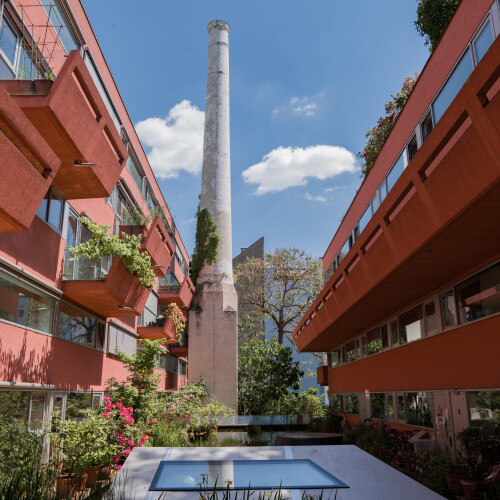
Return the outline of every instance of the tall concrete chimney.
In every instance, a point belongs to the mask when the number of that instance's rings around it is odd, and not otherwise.
[[[237,319],[238,302],[233,280],[232,269],[231,191],[230,170],[229,86],[229,47],[228,42],[229,24],[216,20],[209,23],[208,70],[205,115],[204,148],[200,208],[208,210],[217,226],[217,232],[220,237],[217,261],[204,267],[198,276],[195,295],[189,317],[189,363],[188,378],[190,383],[203,380],[208,391],[229,407],[237,409]]]

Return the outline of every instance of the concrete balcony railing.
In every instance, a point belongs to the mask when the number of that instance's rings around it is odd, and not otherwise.
[[[119,135],[79,52],[75,50],[71,52],[54,82],[47,80],[0,80],[0,85],[4,87],[61,161],[60,170],[52,173],[53,185],[65,199],[102,198],[110,196],[129,155]]]
[[[317,368],[317,383],[321,386],[328,386],[328,366],[326,365],[322,365]]]
[[[402,174],[294,331],[294,339],[299,351],[328,351],[375,325],[467,272],[471,267],[495,258],[499,253],[500,201],[500,52],[500,37],[495,41]]]
[[[166,305],[174,303],[180,308],[189,308],[195,289],[195,288],[190,278],[186,275],[181,285],[167,285],[160,282],[158,290],[159,300],[161,303]]]
[[[115,256],[108,273],[98,273],[98,279],[63,280],[62,289],[64,296],[94,312],[104,317],[140,316],[144,308],[150,291],[141,285],[136,276],[128,272],[119,258]]]
[[[147,251],[150,256],[154,272],[158,276],[165,276],[173,256],[175,248],[165,227],[159,216],[155,216],[148,226],[144,225],[120,225],[119,230],[120,234],[125,233],[131,235],[137,235],[141,237],[141,247],[142,251]]]
[[[31,224],[40,205],[52,182],[53,176],[57,174],[61,162],[43,138],[0,84],[0,170],[1,174],[0,189],[0,231],[19,231],[26,230]]]
[[[169,347],[169,353],[173,356],[180,358],[188,358],[188,335],[185,330],[182,334],[180,342],[177,344]]]
[[[155,322],[148,326],[138,327],[137,331],[140,337],[145,339],[152,340],[165,339],[165,344],[178,343],[176,329],[173,319],[169,317],[164,321],[163,325],[157,323],[161,322]]]

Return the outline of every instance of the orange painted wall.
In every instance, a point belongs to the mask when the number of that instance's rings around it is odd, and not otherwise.
[[[500,330],[500,315],[468,325],[422,340],[418,341],[330,370],[328,376],[330,393],[362,392],[413,391],[448,389],[459,389],[496,388],[500,387],[500,367],[498,347],[498,337]]]

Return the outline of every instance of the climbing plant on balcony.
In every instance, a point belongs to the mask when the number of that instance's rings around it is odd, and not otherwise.
[[[165,311],[165,315],[167,318],[172,318],[176,331],[176,336],[179,343],[181,340],[182,334],[185,328],[185,324],[182,318],[182,314],[180,310],[176,304],[172,303],[167,306]]]
[[[366,177],[378,156],[393,127],[395,122],[408,98],[418,78],[419,74],[415,72],[415,77],[407,76],[400,91],[396,96],[391,95],[392,99],[385,105],[385,111],[386,115],[379,118],[376,126],[366,132],[365,136],[367,140],[365,145],[363,151],[358,153],[357,157],[362,159],[362,177]]]
[[[199,274],[205,265],[209,265],[217,261],[217,255],[220,236],[216,233],[217,225],[213,220],[207,209],[200,209],[199,204],[196,216],[197,225],[196,223],[195,245],[191,260],[192,281],[195,285]]]
[[[146,288],[151,289],[155,282],[156,277],[154,272],[151,267],[151,260],[148,252],[140,252],[140,236],[129,235],[122,233],[121,237],[113,234],[108,234],[110,226],[101,225],[91,221],[87,216],[83,216],[78,219],[87,227],[92,236],[86,241],[74,247],[69,247],[73,254],[72,261],[84,256],[85,257],[95,261],[105,257],[114,255],[118,256],[125,267],[127,271],[137,276],[140,284]]]

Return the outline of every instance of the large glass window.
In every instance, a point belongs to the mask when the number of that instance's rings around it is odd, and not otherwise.
[[[344,259],[347,254],[349,250],[349,239],[347,239],[340,251],[337,257],[337,264],[338,266],[343,259]]]
[[[52,188],[50,188],[42,202],[37,212],[37,216],[46,222],[58,232],[61,232],[64,208],[64,199]]]
[[[393,320],[390,324],[391,334],[392,346],[396,346],[399,342],[399,331],[398,324],[397,320]]]
[[[389,394],[391,395],[387,395],[387,418],[392,419],[394,418],[394,400],[393,395]]]
[[[81,420],[83,417],[83,410],[90,409],[92,408],[92,394],[89,392],[71,392],[67,394],[66,405],[66,419],[77,420]]]
[[[358,223],[359,233],[360,235],[370,220],[371,218],[371,208],[372,207],[368,206]]]
[[[422,142],[424,142],[431,132],[433,128],[432,115],[430,111],[426,116],[422,122],[421,127],[421,132]]]
[[[104,347],[105,328],[105,324],[100,322],[93,316],[63,302],[60,302],[60,306],[57,336],[66,340],[83,345],[100,349]]]
[[[143,183],[143,179],[144,177],[142,173],[140,168],[134,159],[132,154],[130,154],[127,160],[126,165],[128,170],[135,182],[142,195]]]
[[[401,345],[421,338],[423,331],[423,321],[422,308],[420,305],[406,312],[399,316],[400,338]]]
[[[372,418],[382,419],[386,419],[385,397],[385,393],[370,393],[371,415]]]
[[[329,368],[333,368],[337,367],[340,363],[340,354],[339,350],[335,350],[330,352],[328,358],[329,356]]]
[[[367,356],[378,353],[382,351],[382,342],[380,330],[380,326],[375,328],[366,334],[366,352]]]
[[[17,45],[18,37],[14,30],[7,21],[6,17],[3,15],[2,20],[0,27],[0,51],[5,58],[12,67],[15,65],[15,61]]]
[[[475,276],[463,284],[457,287],[457,291],[460,319],[461,324],[500,312],[500,263]]]
[[[425,328],[427,333],[431,333],[437,331],[437,321],[434,301],[428,303],[424,305],[425,319]]]
[[[338,412],[342,411],[342,407],[341,403],[342,403],[340,394],[333,393],[329,393],[329,400],[331,409]]]
[[[178,359],[168,353],[164,355],[165,363],[165,367],[164,369],[168,372],[175,374],[179,373]]]
[[[354,393],[350,394],[346,394],[344,397],[344,410],[346,413],[359,414],[358,394]]]
[[[71,23],[60,0],[43,0],[42,5],[45,10],[48,17],[63,46],[68,54],[71,50],[78,49],[79,45],[78,39],[72,28]]]
[[[489,20],[484,26],[480,34],[479,34],[474,42],[474,48],[476,60],[476,64],[478,64],[485,54],[491,45],[493,41],[493,37],[491,23]]]
[[[458,63],[442,89],[439,93],[432,106],[434,121],[436,123],[438,122],[454,99],[472,72],[473,66],[470,50],[468,48]]]
[[[356,360],[359,356],[359,342],[357,339],[350,342],[349,342],[345,345],[346,355],[346,362],[351,362]]]
[[[392,168],[387,176],[387,188],[389,192],[392,189],[396,182],[398,180],[404,169],[404,164],[403,157],[401,154],[398,159]]]
[[[441,305],[443,320],[443,326],[446,327],[456,325],[456,313],[455,300],[453,292],[446,292],[441,297]]]
[[[431,393],[427,392],[409,392],[405,393],[406,407],[406,419],[408,424],[432,428],[432,402]]]
[[[0,272],[0,318],[31,328],[42,331],[51,334],[54,309],[54,300],[51,296],[24,282],[6,273]]]
[[[20,52],[17,73],[17,78],[22,79],[37,79],[42,77],[41,73],[23,45],[20,45]]]
[[[485,427],[490,424],[497,423],[500,421],[500,391],[466,391],[468,407],[469,409],[470,425],[473,427]]]
[[[8,417],[14,420],[27,420],[28,416],[29,400],[29,392],[13,391],[0,391],[0,415]]]

